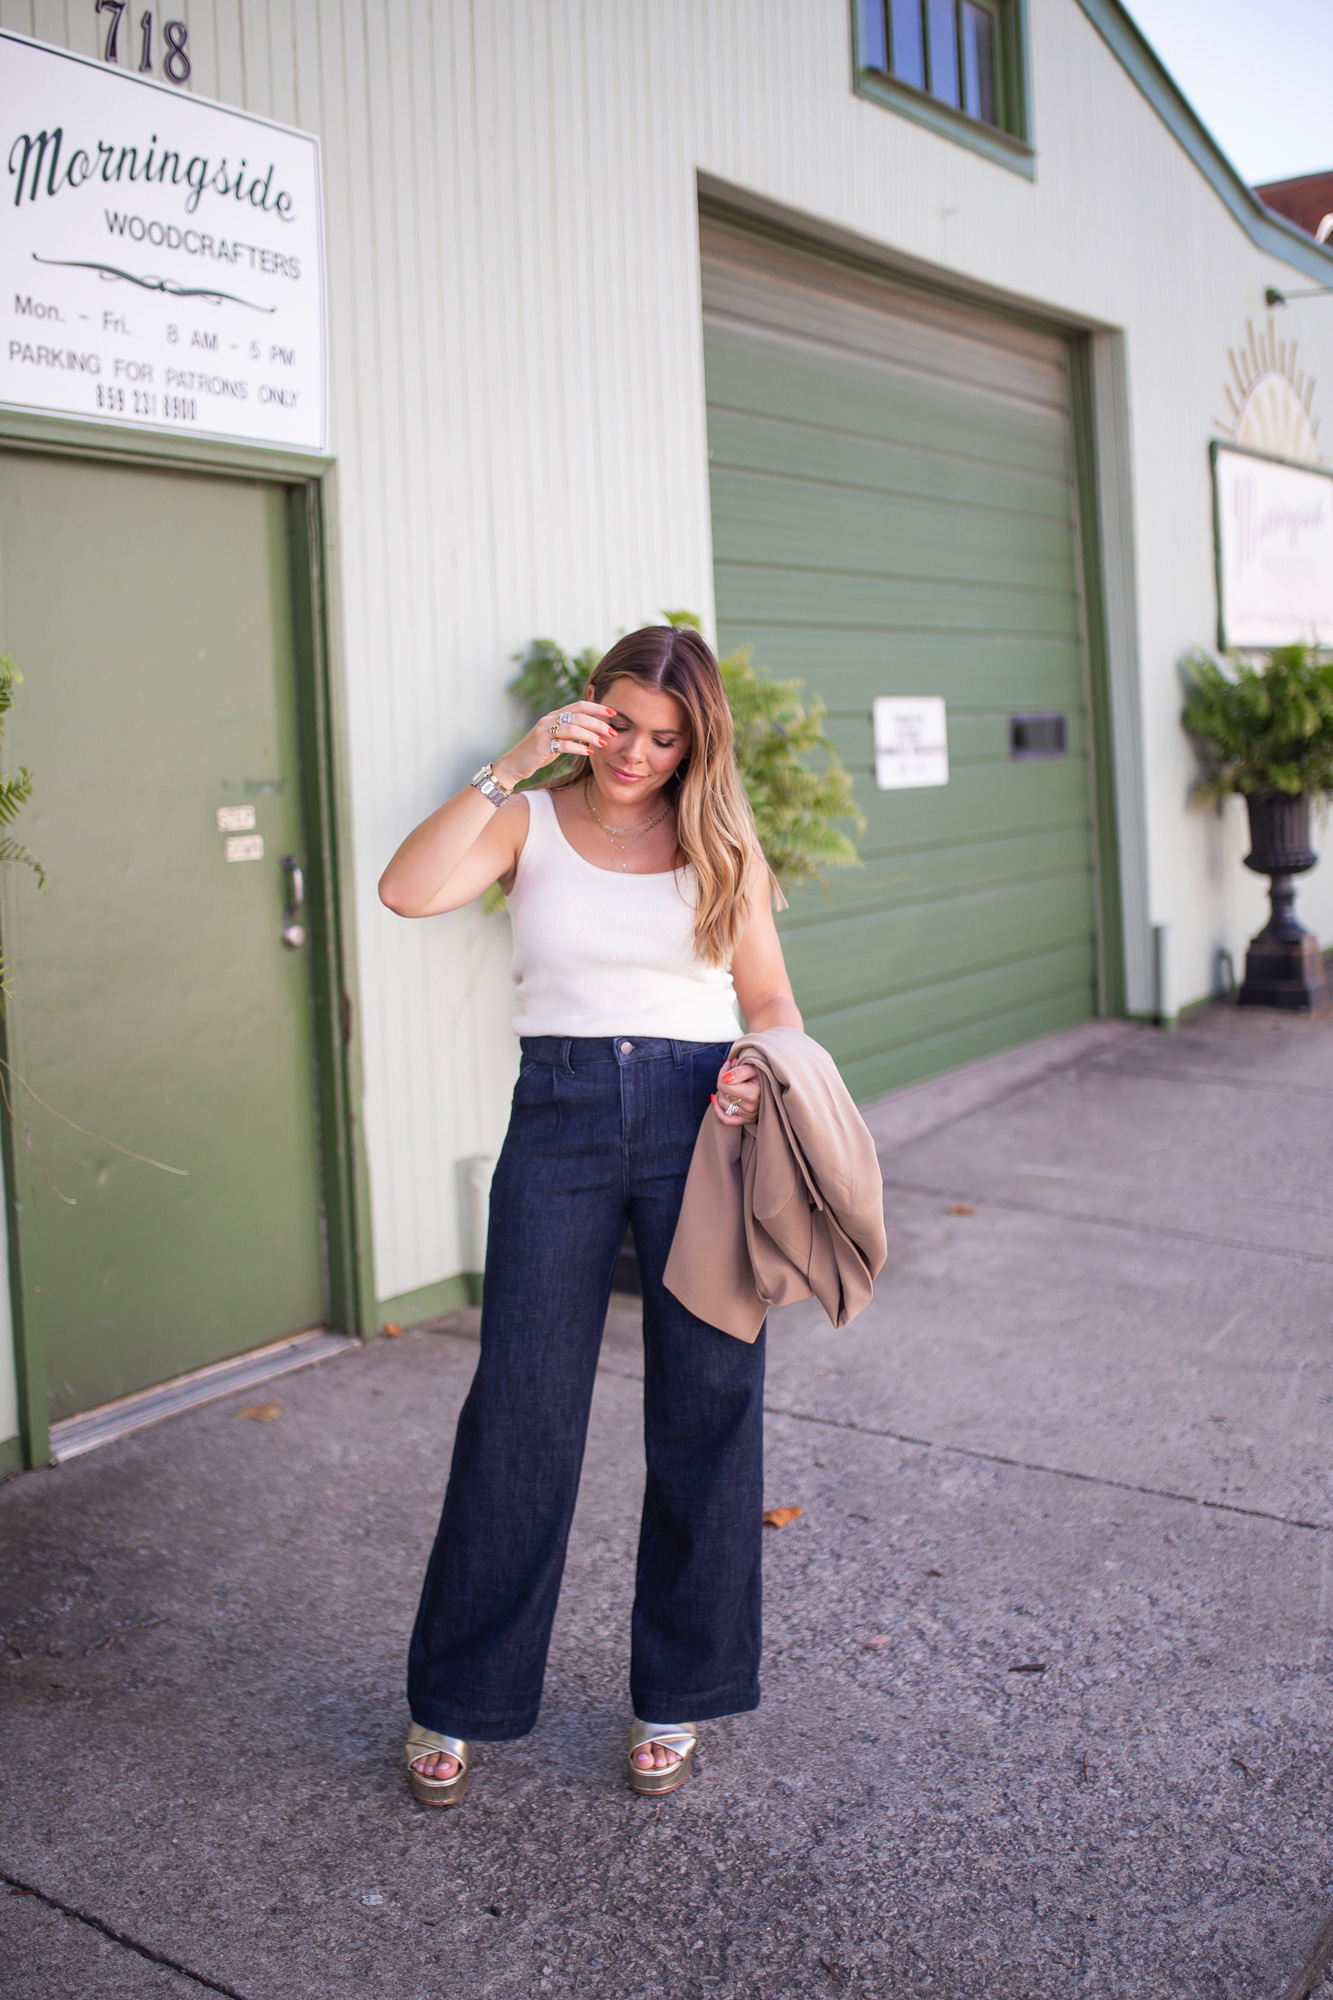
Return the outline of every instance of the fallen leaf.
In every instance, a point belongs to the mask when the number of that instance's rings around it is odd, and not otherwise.
[[[250,1419],[266,1424],[276,1419],[281,1414],[281,1404],[275,1400],[244,1407],[234,1413],[235,1417]]]
[[[878,1651],[892,1643],[891,1635],[881,1634],[872,1637],[862,1642],[863,1649],[867,1650]]]
[[[937,1568],[929,1568],[926,1572],[927,1576],[939,1578],[943,1576],[943,1572]]]
[[[801,1517],[803,1510],[798,1506],[785,1506],[765,1510],[762,1517],[764,1525],[780,1529]]]
[[[142,1621],[107,1633],[84,1649],[84,1658],[115,1643],[119,1644],[122,1650],[129,1651],[124,1642],[126,1635],[153,1629],[169,1621],[165,1615],[148,1621]]]
[[[835,1983],[841,1985],[846,1982],[847,1974],[841,1966],[831,1962],[821,1956],[819,1962]]]
[[[383,1331],[385,1336],[391,1338],[397,1338],[402,1336],[405,1330],[401,1325],[390,1322],[384,1325]]]
[[[968,1216],[975,1215],[977,1211],[974,1206],[958,1203],[949,1206],[947,1213],[953,1216]]]
[[[1047,1669],[1047,1664],[1043,1662],[1031,1662],[1012,1665],[1006,1670],[1011,1673],[1026,1674],[1044,1674]]]

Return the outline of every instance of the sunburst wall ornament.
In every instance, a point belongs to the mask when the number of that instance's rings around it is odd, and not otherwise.
[[[1246,322],[1246,340],[1240,347],[1227,349],[1232,378],[1223,385],[1230,420],[1218,420],[1218,429],[1236,445],[1295,462],[1316,465],[1323,463],[1317,444],[1318,422],[1311,413],[1315,382],[1296,368],[1296,342],[1277,339],[1271,315],[1264,333],[1256,335],[1252,320]]]

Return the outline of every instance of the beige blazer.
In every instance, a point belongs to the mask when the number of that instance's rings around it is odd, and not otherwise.
[[[745,1341],[756,1340],[769,1307],[817,1296],[835,1326],[844,1326],[868,1304],[887,1255],[881,1176],[873,1140],[827,1051],[795,1028],[780,1027],[744,1036],[732,1047],[731,1060],[752,1065],[760,1075],[761,1099],[755,1125],[725,1127],[709,1109],[698,1135],[664,1278],[667,1288],[700,1319]]]

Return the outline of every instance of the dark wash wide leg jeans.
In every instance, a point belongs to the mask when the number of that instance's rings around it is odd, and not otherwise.
[[[730,1045],[627,1038],[524,1040],[510,1123],[492,1186],[479,1364],[458,1424],[449,1484],[411,1641],[408,1690],[412,1719],[427,1728],[471,1739],[503,1741],[534,1727],[581,1468],[595,1371],[614,1268],[628,1218],[636,1243],[644,1299],[646,1480],[632,1626],[631,1698],[635,1714],[652,1722],[703,1720],[754,1708],[760,1699],[763,1332],[753,1346],[703,1323],[667,1292],[661,1281],[697,1132]]]

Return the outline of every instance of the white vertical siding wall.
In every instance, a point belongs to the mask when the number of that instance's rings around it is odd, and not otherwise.
[[[538,632],[581,646],[672,605],[712,610],[695,176],[701,172],[802,215],[1028,300],[1057,316],[1124,330],[1152,920],[1172,925],[1173,1005],[1207,992],[1217,944],[1239,951],[1260,917],[1262,889],[1241,874],[1240,818],[1185,814],[1192,758],[1178,728],[1177,656],[1214,633],[1208,442],[1220,409],[1227,350],[1288,268],[1255,252],[1072,0],[1030,0],[1036,184],[852,95],[848,0],[202,0],[174,0],[189,25],[194,89],[321,134],[328,220],[335,507],[330,525],[338,663],[346,688],[376,1265],[382,1298],[423,1286],[461,1267],[456,1161],[498,1147],[513,1067],[505,921],[472,911],[425,925],[402,924],[379,908],[374,881],[397,839],[506,738],[508,657]],[[0,0],[3,25],[96,54],[105,28],[90,0]],[[1291,308],[1305,366],[1325,378],[1333,362],[1333,316]],[[1333,864],[1302,893],[1307,917],[1333,936]]]

